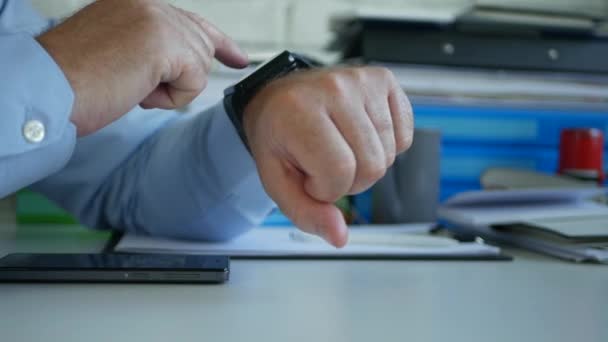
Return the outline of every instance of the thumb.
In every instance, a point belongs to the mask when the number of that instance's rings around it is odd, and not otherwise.
[[[342,212],[332,203],[318,201],[306,193],[304,186],[306,176],[291,164],[283,163],[273,155],[258,162],[261,180],[267,192],[276,203],[284,214],[291,219],[298,228],[306,232],[320,236],[333,246],[340,248],[346,244],[348,232]]]

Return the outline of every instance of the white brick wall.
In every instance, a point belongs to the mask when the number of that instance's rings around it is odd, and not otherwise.
[[[608,14],[608,1],[604,0],[510,0],[506,1],[502,0],[475,0],[478,4],[503,7],[504,6],[509,6],[509,8],[516,8],[533,11],[538,10],[545,11],[549,9],[558,13],[575,13],[586,16],[602,16],[606,17]]]
[[[289,1],[264,0],[251,0],[247,1],[229,0],[202,1],[198,0],[171,0],[170,2],[178,6],[197,13],[209,20],[239,42],[251,46],[274,47],[283,44],[286,40],[286,25],[285,14],[289,5]]]
[[[608,2],[604,0],[579,0],[575,2],[570,0],[511,0],[507,1],[497,0],[167,0],[176,5],[198,13],[214,23],[250,50],[258,48],[267,49],[277,49],[285,47],[293,47],[306,50],[317,50],[325,46],[331,37],[328,20],[331,16],[337,13],[360,11],[370,12],[371,11],[422,17],[432,16],[447,19],[461,12],[475,3],[507,5],[513,5],[537,9],[547,7],[565,11],[578,9],[582,12],[605,12],[608,16]],[[47,15],[56,16],[65,16],[92,0],[30,0]]]

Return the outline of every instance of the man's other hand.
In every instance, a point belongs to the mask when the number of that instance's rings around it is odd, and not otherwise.
[[[138,104],[145,108],[155,107],[169,109],[184,106],[194,99],[206,86],[208,74],[214,58],[231,67],[243,67],[248,64],[247,57],[232,40],[207,21],[195,14],[174,7],[159,0],[100,0],[89,5],[61,24],[38,37],[39,42],[55,60],[65,74],[76,94],[71,119],[76,126],[79,136],[90,134],[102,128],[126,113]]]
[[[261,90],[246,107],[244,118],[244,128],[265,189],[286,215],[302,230],[319,235],[335,246],[342,247],[347,241],[347,229],[342,213],[332,204],[343,195],[358,193],[367,189],[383,176],[398,154],[409,148],[413,139],[413,115],[410,103],[392,73],[385,68],[365,67],[322,70],[299,72],[272,82]]]

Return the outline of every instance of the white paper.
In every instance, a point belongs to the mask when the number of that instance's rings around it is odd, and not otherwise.
[[[581,102],[587,105],[591,102],[605,103],[608,94],[607,77],[602,75],[587,75],[550,72],[510,71],[500,70],[484,70],[473,68],[466,69],[440,66],[425,66],[390,63],[377,63],[390,69],[395,75],[400,84],[410,93],[425,95],[459,96],[476,98],[524,100],[533,101],[537,104],[541,102]]]
[[[245,257],[250,256],[257,257],[261,256],[278,257],[395,257],[420,256],[488,256],[497,255],[501,252],[499,248],[478,243],[460,243],[454,246],[432,247],[385,246],[371,245],[348,245],[340,250],[325,243],[313,243],[294,241],[289,237],[289,233],[293,228],[274,228],[257,228],[231,241],[218,243],[206,242],[184,241],[141,236],[126,235],[117,245],[115,251],[122,252],[173,253],[188,254],[216,254]],[[383,234],[408,233],[420,233],[420,231],[428,231],[430,225],[403,225],[399,227],[384,226],[375,228],[352,228],[349,234],[355,234],[359,232]]]
[[[504,224],[528,223],[549,229],[554,228],[559,232],[569,235],[581,236],[590,233],[595,234],[605,232],[607,229],[602,220],[608,224],[608,206],[587,200],[587,198],[606,193],[606,189],[602,188],[592,189],[546,189],[506,190],[464,193],[455,196],[446,202],[437,212],[440,219],[458,227],[462,230],[472,232],[484,238],[500,243],[505,243],[552,255],[569,260],[580,261],[591,260],[601,262],[608,262],[608,252],[591,246],[581,245],[564,245],[531,236],[519,235],[492,229],[493,225]],[[587,225],[587,221],[594,216],[600,222],[595,222],[591,225]],[[550,221],[553,225],[546,225]]]
[[[492,229],[491,227],[479,225],[474,227],[468,227],[467,230],[483,237],[500,243],[507,244],[554,256],[560,258],[577,262],[592,261],[602,263],[608,263],[608,250],[580,245],[564,245],[531,237],[519,235],[515,235],[498,230]]]
[[[544,218],[528,220],[527,223],[570,237],[604,237],[608,236],[608,213],[601,215],[591,215],[583,217]]]
[[[608,215],[608,206],[587,200],[592,197],[606,193],[606,188],[578,188],[572,189],[561,188],[557,189],[535,189],[513,190],[476,191],[461,193],[447,200],[443,206],[439,208],[438,213],[439,217],[455,223],[471,225],[484,225],[518,223],[546,219],[569,219],[578,217],[601,216]]]
[[[579,217],[608,215],[608,207],[597,203],[582,201],[584,202],[549,203],[534,203],[514,205],[502,205],[504,206],[493,205],[483,206],[443,207],[438,210],[438,214],[440,218],[459,224],[474,225],[484,225],[501,224],[522,223],[549,218],[556,219],[566,218],[569,219]]]
[[[447,200],[444,205],[449,207],[464,206],[489,206],[493,204],[503,206],[520,203],[524,204],[528,204],[532,203],[539,204],[563,202],[577,202],[607,193],[607,188],[559,188],[553,189],[541,188],[539,189],[492,190],[486,191],[476,191],[464,192],[456,195]]]

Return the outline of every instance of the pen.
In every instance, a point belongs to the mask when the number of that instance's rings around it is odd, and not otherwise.
[[[417,235],[406,233],[390,233],[352,232],[349,236],[348,245],[368,245],[394,247],[445,247],[457,245],[458,241],[447,237],[435,236],[429,236]],[[306,243],[324,243],[325,241],[321,238],[315,235],[310,234],[300,231],[294,230],[289,232],[290,239],[294,241]]]

